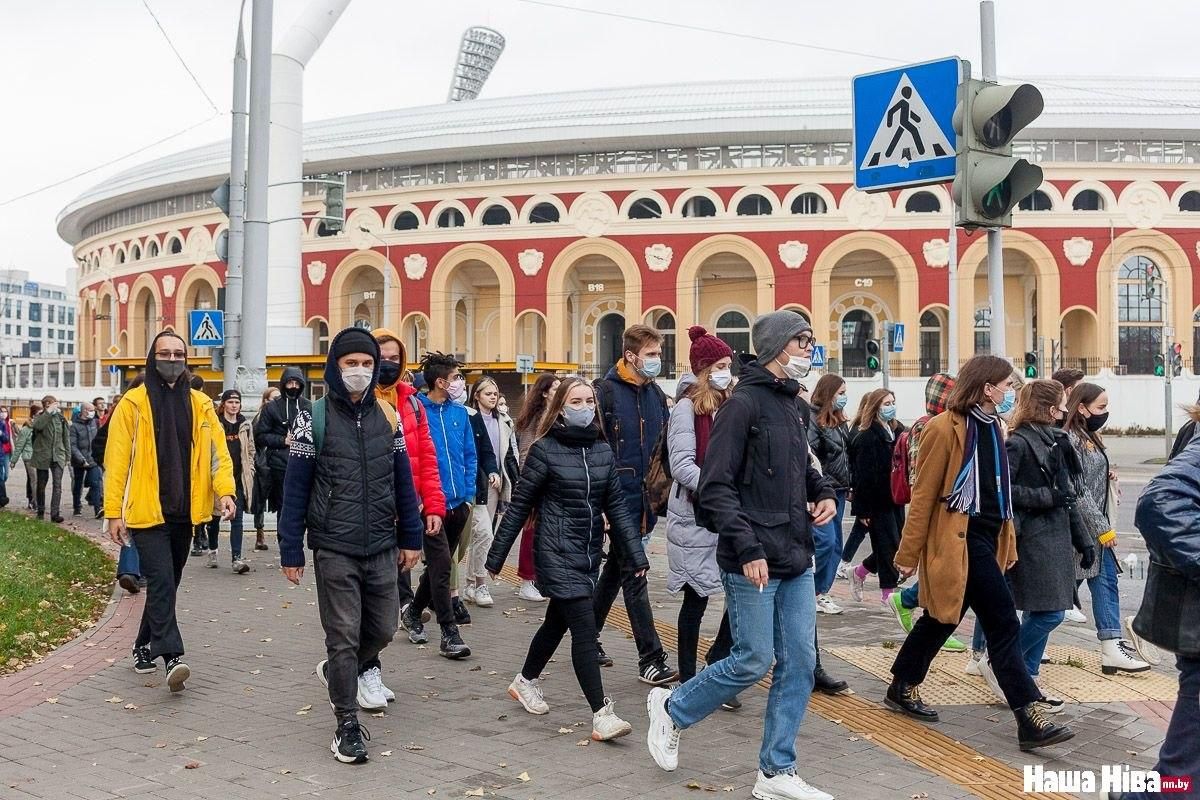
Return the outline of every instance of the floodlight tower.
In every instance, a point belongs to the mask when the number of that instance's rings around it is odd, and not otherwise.
[[[490,28],[481,26],[472,26],[463,32],[447,101],[452,102],[475,99],[479,96],[484,84],[494,68],[505,47],[505,39],[500,33]]]

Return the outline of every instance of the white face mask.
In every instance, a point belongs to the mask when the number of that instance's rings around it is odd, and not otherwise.
[[[811,361],[808,357],[787,355],[787,362],[781,365],[787,377],[793,380],[798,380],[808,375],[811,368]]]
[[[731,385],[733,376],[730,369],[715,370],[710,373],[709,378],[709,382],[716,388],[720,390],[725,390]]]
[[[355,394],[361,394],[365,392],[369,386],[373,375],[373,369],[369,367],[349,367],[341,370],[341,377],[348,391]]]

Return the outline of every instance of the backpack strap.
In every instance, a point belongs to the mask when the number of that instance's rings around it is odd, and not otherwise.
[[[389,422],[391,430],[394,433],[398,426],[398,416],[396,408],[391,404],[381,399],[377,398],[377,405],[381,408]]]
[[[600,379],[594,383],[594,389],[600,411],[600,423],[602,431],[610,442],[613,432],[609,428],[609,421],[615,411],[615,400],[607,379]]]
[[[316,454],[319,455],[322,449],[325,430],[326,416],[326,411],[325,398],[323,397],[313,403],[311,407],[313,423],[313,440]]]

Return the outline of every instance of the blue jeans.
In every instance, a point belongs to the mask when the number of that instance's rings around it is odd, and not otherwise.
[[[9,466],[11,458],[9,454],[0,453],[0,483],[6,483],[9,476]]]
[[[1027,670],[1031,677],[1038,677],[1040,670],[1040,666],[1051,632],[1065,620],[1065,611],[1044,611],[1042,612],[1022,612],[1022,619],[1019,642]]]
[[[1178,696],[1165,738],[1160,748],[1159,759],[1154,769],[1162,776],[1192,776],[1192,792],[1196,791],[1197,783],[1200,779],[1200,748],[1196,748],[1196,742],[1200,741],[1200,658],[1189,658],[1178,654],[1176,664],[1180,674]],[[1136,792],[1122,794],[1122,800],[1152,800],[1164,795]]]
[[[902,607],[912,610],[918,607],[919,603],[919,581],[915,581],[912,585],[901,590],[900,599]]]
[[[117,577],[127,574],[137,576],[141,576],[139,555],[136,547],[129,545],[123,545],[121,548],[117,566]]]
[[[674,690],[668,705],[669,714],[678,727],[687,728],[706,718],[724,703],[762,679],[775,661],[772,685],[768,699],[758,766],[765,772],[779,772],[794,769],[796,762],[796,738],[812,692],[815,663],[815,589],[811,569],[796,578],[770,580],[762,592],[741,574],[722,573],[733,643],[732,653]]]
[[[244,502],[240,496],[236,500],[236,511],[230,521],[230,538],[231,560],[235,561],[241,559],[242,555],[243,531],[243,522],[242,517],[244,509]],[[221,519],[220,516],[214,516],[206,525],[208,550],[217,551]]]
[[[842,525],[847,491],[839,489],[836,493],[836,512],[834,518],[823,525],[811,527],[815,548],[815,590],[818,595],[827,593],[834,583],[843,545]]]
[[[978,619],[976,619],[973,631],[971,649],[976,652],[980,652],[986,649],[986,641],[982,625],[979,624]]]
[[[1093,620],[1097,630],[1098,639],[1102,641],[1121,638],[1122,633],[1121,626],[1116,556],[1113,550],[1108,548],[1100,548],[1100,571],[1098,575],[1087,580],[1092,599]]]

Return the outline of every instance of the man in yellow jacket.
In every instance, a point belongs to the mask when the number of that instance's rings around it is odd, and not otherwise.
[[[183,661],[184,647],[176,616],[176,596],[189,553],[193,528],[211,518],[214,497],[218,498],[222,519],[230,519],[236,511],[232,463],[211,401],[204,393],[190,389],[186,360],[186,342],[172,330],[157,334],[148,353],[144,385],[129,391],[111,414],[105,460],[104,514],[112,541],[136,546],[148,589],[141,624],[133,649],[134,670],[142,674],[156,671],[155,659],[162,657],[166,666],[168,687],[173,693],[182,690],[192,671]]]

